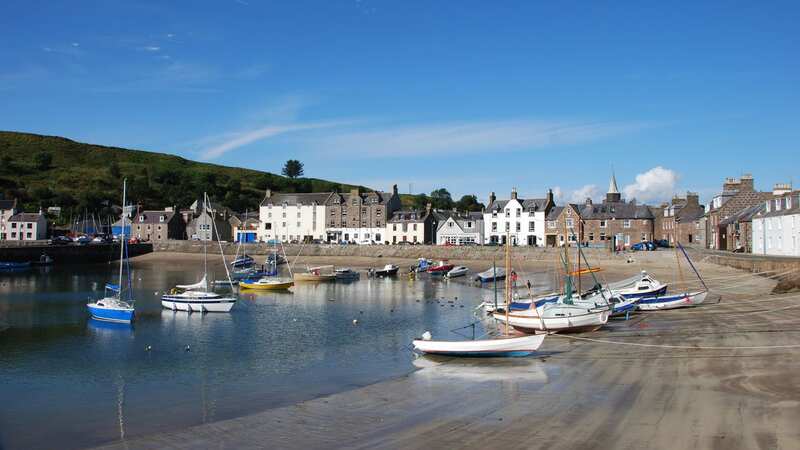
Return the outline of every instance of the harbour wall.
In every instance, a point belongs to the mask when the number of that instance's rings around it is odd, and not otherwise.
[[[38,261],[44,252],[54,260],[55,265],[106,262],[119,258],[119,244],[58,245],[49,245],[43,242],[19,244],[15,243],[8,245],[4,242],[0,249],[0,261],[23,262],[33,262]],[[133,257],[152,252],[153,248],[152,244],[147,243],[143,244],[128,244],[128,254]]]

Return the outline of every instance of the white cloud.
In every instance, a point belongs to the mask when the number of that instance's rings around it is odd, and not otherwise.
[[[143,50],[149,52],[157,52],[161,50],[162,49],[158,46],[156,46],[150,45],[152,46],[145,46],[141,48]]]
[[[523,150],[589,142],[638,130],[647,125],[638,123],[558,121],[528,120],[517,120],[463,122],[405,126],[394,126],[364,131],[345,132],[315,137],[307,140],[306,144],[320,152],[337,154],[344,151],[353,152],[372,157],[431,155],[479,153],[484,152]]]
[[[587,198],[592,198],[590,199],[596,200],[600,194],[600,191],[597,185],[593,184],[589,184],[573,191],[570,196],[570,203],[584,203]]]
[[[223,142],[221,142],[203,151],[201,157],[202,159],[206,160],[218,158],[228,152],[238,148],[267,138],[289,133],[337,126],[345,123],[332,121],[330,122],[302,123],[261,126],[263,127],[237,133],[229,133]]]
[[[669,200],[675,191],[676,186],[679,176],[675,171],[658,166],[636,176],[635,183],[625,186],[623,189],[624,196],[629,200],[634,198],[641,202],[664,201]]]
[[[553,186],[552,189],[554,200],[556,203],[560,203],[563,199],[564,197],[564,193],[561,187],[559,186]]]

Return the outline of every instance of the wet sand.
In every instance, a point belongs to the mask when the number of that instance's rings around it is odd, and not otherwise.
[[[713,290],[705,305],[696,308],[635,314],[628,320],[613,320],[600,331],[572,336],[548,335],[537,357],[472,360],[423,357],[414,362],[421,369],[409,375],[354,390],[242,417],[112,444],[105,448],[438,448],[615,448],[638,449],[713,448],[800,448],[800,377],[800,298],[799,294],[768,295],[777,282],[768,278],[698,261],[697,265]],[[673,252],[638,254],[630,264],[621,256],[599,261],[609,282],[626,277],[645,267],[664,282],[678,279]],[[544,271],[553,265],[549,261],[522,262],[522,274]],[[373,266],[373,261],[348,261],[350,267]],[[468,261],[466,265],[477,268],[486,262]],[[689,268],[683,267],[685,279],[693,279]]]

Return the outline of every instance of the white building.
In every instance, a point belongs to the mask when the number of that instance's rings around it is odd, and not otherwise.
[[[43,240],[47,238],[47,220],[43,213],[26,213],[22,212],[14,215],[9,218],[7,225],[6,239],[14,241],[33,240]]]
[[[410,243],[411,244],[431,244],[435,242],[435,236],[436,226],[438,225],[437,216],[431,209],[431,205],[429,203],[425,210],[412,210],[408,211],[402,210],[395,211],[387,222],[385,232],[383,237],[384,241],[390,244]]]
[[[766,201],[764,210],[752,218],[752,254],[788,256],[800,256],[800,193],[796,191],[786,193]]]
[[[9,239],[10,229],[10,218],[18,213],[16,200],[0,200],[0,241]]]
[[[268,189],[259,209],[259,217],[261,225],[258,231],[258,240],[262,242],[273,240],[283,242],[321,240],[326,240],[326,203],[333,193],[273,193]]]
[[[484,241],[484,213],[480,212],[469,212],[462,214],[454,213],[449,215],[446,220],[440,221],[436,235],[437,245],[469,245],[474,244],[481,245]]]
[[[494,193],[490,194],[489,203],[483,215],[484,237],[484,243],[505,243],[507,233],[510,233],[511,242],[520,245],[545,247],[545,227],[547,214],[554,206],[552,190],[548,191],[547,197],[542,199],[519,199],[516,189],[512,189],[510,200],[496,200]]]

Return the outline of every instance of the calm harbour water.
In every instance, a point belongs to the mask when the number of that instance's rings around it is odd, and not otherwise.
[[[195,264],[134,260],[132,265],[137,314],[134,326],[98,323],[88,318],[85,306],[88,298],[101,295],[104,282],[114,280],[115,264],[44,268],[18,274],[0,274],[0,449],[80,448],[126,438],[234,417],[376,382],[413,371],[413,356],[407,347],[412,338],[429,329],[436,336],[459,338],[448,331],[472,322],[472,308],[492,293],[464,284],[424,278],[415,281],[365,278],[352,283],[300,284],[289,293],[250,293],[244,290],[231,314],[191,314],[162,310],[158,295],[178,283],[193,283],[201,277],[202,268]],[[216,274],[225,274],[218,264]]]

